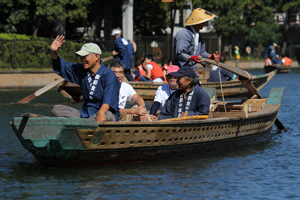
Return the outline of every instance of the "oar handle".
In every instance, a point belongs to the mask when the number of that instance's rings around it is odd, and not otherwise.
[[[195,115],[193,116],[187,116],[183,117],[175,118],[160,120],[159,120],[160,122],[171,121],[181,121],[193,119],[195,120],[202,119],[207,119],[209,118],[208,115]]]

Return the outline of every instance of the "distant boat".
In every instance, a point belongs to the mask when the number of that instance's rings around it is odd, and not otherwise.
[[[289,73],[291,70],[291,66],[285,65],[267,65],[269,66],[264,66],[264,69],[265,73],[269,73],[270,72],[276,70],[277,73]]]
[[[127,82],[132,85],[136,92],[145,100],[154,100],[156,91],[159,86],[166,84],[166,83],[142,82]],[[66,81],[59,84],[57,88],[58,92],[67,99],[74,102],[82,102],[82,96],[80,86]],[[244,96],[249,95],[248,89],[242,84],[240,80],[234,80],[230,81],[222,82],[223,93],[225,97]],[[266,84],[270,81],[275,74],[275,70],[267,74],[256,76],[252,76],[254,77],[252,81],[254,86],[259,90]],[[201,87],[206,88],[216,88],[218,98],[222,96],[221,87],[220,82],[205,82],[208,80],[201,80]]]
[[[255,98],[236,102],[216,102],[211,105],[209,116],[191,116],[151,122],[124,121],[116,122],[104,122],[98,123],[93,119],[54,117],[47,117],[29,113],[21,115],[23,117],[15,117],[11,123],[10,123],[16,135],[25,149],[29,150],[41,165],[47,167],[81,166],[92,165],[108,165],[124,163],[142,162],[163,159],[177,158],[211,151],[228,149],[240,146],[248,145],[269,139],[273,124],[276,123],[277,117],[283,96],[284,88],[272,88],[268,98],[262,99]]]

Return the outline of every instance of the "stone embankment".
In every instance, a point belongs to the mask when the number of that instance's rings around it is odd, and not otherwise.
[[[37,88],[42,87],[60,78],[57,74],[50,70],[27,71],[20,71],[16,70],[14,71],[6,71],[0,70],[0,89],[8,89],[29,88]],[[246,70],[257,69],[263,69],[264,63],[265,62],[252,62],[248,61],[250,62],[239,62],[239,68]],[[295,68],[299,68],[297,60],[292,62],[292,67]],[[226,64],[229,65],[234,66],[236,65],[234,61],[227,61]],[[208,70],[207,68],[204,69]]]

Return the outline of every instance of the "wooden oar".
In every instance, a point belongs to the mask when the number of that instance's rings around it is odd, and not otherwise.
[[[239,79],[244,86],[248,89],[250,93],[262,99],[263,98],[259,92],[255,87],[252,82],[253,78],[254,77],[247,72],[247,71],[228,65],[225,64],[220,62],[219,63],[213,60],[204,58],[200,58],[200,60],[204,60],[207,63],[209,63],[220,67],[235,74],[239,76]],[[287,131],[287,130],[279,120],[280,119],[276,118],[275,123],[275,124],[279,130],[283,131]]]
[[[188,116],[176,118],[165,119],[163,120],[159,120],[159,122],[170,121],[178,121],[189,120],[193,119],[194,120],[202,119],[206,119],[210,118],[206,115],[196,115],[192,116]]]
[[[64,81],[64,79],[59,79],[57,80],[56,80],[47,85],[31,94],[28,96],[17,102],[16,104],[24,103],[28,103],[28,102],[44,93],[51,89],[60,83]]]

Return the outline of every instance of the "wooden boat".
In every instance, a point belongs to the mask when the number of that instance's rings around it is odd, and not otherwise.
[[[165,159],[176,158],[200,153],[226,149],[250,144],[270,138],[270,132],[278,114],[282,99],[284,88],[272,88],[268,98],[262,99],[251,99],[228,103],[218,102],[212,103],[209,118],[201,116],[194,116],[183,118],[177,118],[163,121],[145,122],[106,122],[98,123],[94,120],[90,119],[55,117],[48,117],[31,114],[25,114],[21,117],[15,117],[11,123],[13,129],[15,133],[24,147],[31,152],[38,162],[43,166],[50,167],[73,166],[96,165],[106,165],[124,163],[150,161],[160,159]]]
[[[154,100],[156,91],[158,87],[166,83],[141,82],[140,82],[127,82],[132,85],[136,92],[145,100]],[[59,84],[57,88],[58,92],[70,101],[77,102],[82,101],[82,96],[80,88],[77,84],[74,84],[66,81]],[[244,96],[249,94],[248,89],[238,80],[234,80],[230,81],[222,82],[223,93],[225,97],[240,96]],[[266,84],[270,81],[275,74],[275,72],[273,71],[267,74],[258,76],[254,76],[253,81],[254,86],[259,90]],[[205,82],[208,80],[201,79],[201,87],[206,88],[216,88],[218,97],[222,97],[221,86],[219,82]]]
[[[276,70],[277,73],[289,73],[291,70],[291,66],[285,65],[271,65],[267,66],[264,66],[264,70],[267,74],[268,73],[272,71]]]

